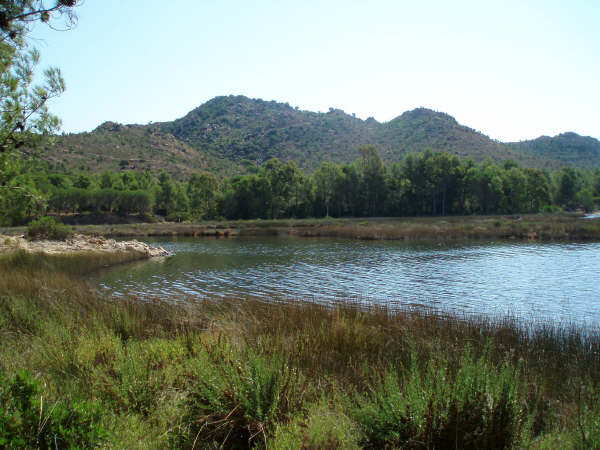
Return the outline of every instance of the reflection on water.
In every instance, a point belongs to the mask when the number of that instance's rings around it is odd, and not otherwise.
[[[314,299],[320,301],[340,299],[361,299],[395,305],[421,304],[446,310],[495,316],[509,315],[527,320],[600,325],[600,243],[541,244],[527,243],[410,244],[393,241],[364,241],[333,239],[286,238],[263,238],[151,240],[173,252],[174,256],[158,261],[148,261],[112,268],[99,273],[97,283],[119,294],[132,294],[176,299],[186,296],[219,297],[247,295],[269,298]]]

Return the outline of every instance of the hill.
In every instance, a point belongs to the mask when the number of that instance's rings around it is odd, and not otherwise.
[[[530,157],[512,149],[468,127],[461,125],[450,115],[423,108],[418,108],[407,112],[389,122],[382,125],[380,131],[381,141],[391,148],[391,159],[395,160],[400,159],[407,153],[413,151],[422,151],[427,148],[456,154],[462,157],[470,157],[479,161],[488,158],[498,161],[508,159],[518,160],[523,163],[536,164]]]
[[[524,141],[508,144],[529,154],[558,161],[562,163],[581,167],[600,166],[600,142],[596,138],[581,136],[572,132],[567,132],[553,137],[543,136],[533,140]]]
[[[272,157],[296,161],[303,169],[314,170],[323,160],[332,160],[339,163],[352,161],[358,157],[357,147],[367,144],[376,144],[386,162],[400,161],[408,152],[419,152],[429,148],[439,151],[444,151],[480,160],[491,158],[495,160],[513,159],[527,165],[544,165],[536,156],[522,152],[492,140],[486,136],[460,124],[449,115],[424,108],[420,108],[407,112],[387,123],[380,123],[373,119],[361,120],[338,109],[331,108],[326,114],[298,110],[286,104],[252,99],[242,96],[216,97],[195,109],[181,119],[160,124],[161,128],[193,147],[217,158],[222,157],[235,161],[250,161],[260,164]]]
[[[174,174],[184,176],[194,170],[208,169],[224,175],[247,171],[251,166],[260,165],[272,157],[296,161],[301,168],[312,172],[322,161],[349,162],[358,158],[357,147],[367,144],[375,144],[386,162],[400,161],[408,152],[419,152],[429,148],[436,151],[444,151],[480,161],[487,158],[499,161],[511,159],[525,166],[548,168],[569,164],[587,167],[600,162],[597,140],[568,133],[555,138],[546,138],[518,143],[503,144],[459,123],[447,114],[422,108],[406,112],[389,122],[381,123],[372,118],[362,120],[333,107],[326,113],[299,110],[287,104],[238,96],[222,96],[210,100],[177,120],[147,125],[122,125],[110,122],[103,124],[91,132],[58,136],[56,145],[44,150],[44,155],[57,166],[84,167],[93,170],[128,168],[153,170],[164,168]],[[573,146],[583,138],[585,144]],[[555,139],[565,136],[558,144]]]
[[[353,117],[339,110],[332,109],[327,113],[318,113],[298,110],[286,104],[268,101],[250,99],[242,96],[216,97],[195,109],[182,118],[174,121],[160,124],[161,128],[194,147],[215,157],[256,164],[261,164],[273,156],[285,160],[293,159],[303,168],[314,169],[323,161],[329,159],[339,162],[352,160],[358,157],[357,147],[375,141],[378,123],[369,123]]]
[[[164,168],[173,173],[185,173],[195,170],[205,169],[211,166],[215,166],[215,162],[209,162],[209,158],[183,142],[157,128],[139,125],[123,125],[112,122],[105,122],[90,133],[67,134],[57,137],[56,143],[49,145],[42,149],[41,155],[56,168],[72,168],[85,169],[93,171],[128,169],[141,170],[148,169],[153,171]]]

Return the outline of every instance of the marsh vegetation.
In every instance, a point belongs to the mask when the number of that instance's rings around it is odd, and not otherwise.
[[[251,448],[495,448],[518,447],[545,448],[579,448],[600,446],[597,386],[600,379],[599,335],[566,328],[546,327],[525,331],[513,322],[473,317],[468,319],[420,310],[392,311],[380,306],[348,303],[326,306],[303,302],[265,302],[242,298],[215,301],[190,299],[179,303],[130,298],[114,300],[91,290],[80,275],[107,261],[96,261],[93,255],[62,257],[18,254],[3,257],[0,263],[0,372],[0,394],[6,406],[0,418],[0,440],[5,445],[37,447],[52,437],[64,447],[100,445],[117,448]],[[56,411],[76,411],[62,416]]]

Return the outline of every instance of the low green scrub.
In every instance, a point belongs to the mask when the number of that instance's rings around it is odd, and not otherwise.
[[[414,359],[409,370],[388,369],[379,380],[365,393],[356,394],[353,415],[364,434],[364,445],[374,448],[395,448],[402,447],[425,448],[458,448],[465,449],[488,448],[509,448],[523,444],[521,433],[529,433],[527,412],[529,408],[520,392],[521,386],[518,372],[513,366],[506,364],[498,368],[493,367],[485,357],[475,359],[467,349],[454,374],[444,359],[428,361],[423,364]]]
[[[0,371],[0,441],[0,447],[17,449],[26,448],[91,448],[101,443],[107,436],[106,430],[100,425],[102,410],[96,406],[83,401],[49,402],[38,381],[28,372],[22,370],[12,378],[8,378]]]
[[[240,351],[222,338],[214,342],[206,343],[194,361],[191,378],[192,383],[189,404],[190,436],[196,445],[202,448],[209,446],[236,448],[263,443],[267,448],[267,438],[271,436],[277,423],[285,421],[294,413],[302,410],[305,392],[305,378],[299,370],[291,367],[282,355],[262,355],[248,347]]]
[[[271,441],[271,448],[280,449],[301,449],[305,448],[316,449],[353,449],[360,448],[360,442],[362,435],[356,423],[343,410],[343,403],[337,399],[324,398],[320,402],[307,405],[305,414],[297,414],[289,422],[279,423]]]
[[[590,224],[581,225],[580,230],[584,232],[595,233],[600,236],[600,224],[598,223],[588,223]]]
[[[57,223],[53,217],[45,216],[34,220],[28,225],[26,234],[28,239],[35,240],[39,239],[56,240],[64,240],[72,236],[73,232],[72,228],[61,223]]]

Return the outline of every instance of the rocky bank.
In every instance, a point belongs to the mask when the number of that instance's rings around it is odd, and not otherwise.
[[[37,240],[33,241],[28,240],[23,236],[12,236],[0,235],[0,253],[9,253],[17,250],[21,250],[32,253],[41,252],[48,254],[69,254],[95,252],[100,252],[117,253],[121,252],[132,253],[137,253],[149,258],[154,257],[169,256],[170,252],[161,247],[155,247],[146,243],[135,240],[127,241],[117,241],[113,239],[107,239],[100,237],[93,237],[77,234],[70,238],[64,241]]]

